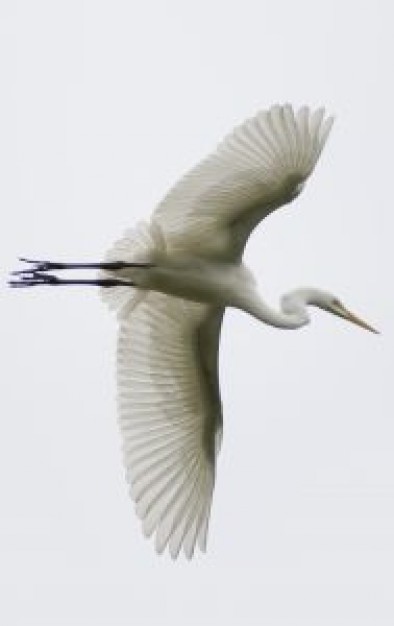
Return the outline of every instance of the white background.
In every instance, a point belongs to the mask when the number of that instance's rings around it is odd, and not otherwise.
[[[392,66],[393,51],[391,2],[274,0],[164,0],[2,0],[0,7],[1,121],[0,176],[2,297],[1,310],[2,405],[0,427],[0,623],[9,626],[164,626],[168,625],[387,626],[394,624],[394,469],[392,236],[393,118]],[[57,260],[97,260],[126,227],[149,214],[167,189],[186,170],[211,150],[226,132],[259,109],[281,101],[325,107],[337,118],[324,154],[306,190],[294,204],[270,217],[251,240],[245,257],[259,279],[263,296],[274,305],[281,293],[303,284],[329,289],[383,333],[377,337],[323,313],[315,313],[310,327],[291,333],[265,327],[237,311],[226,314],[221,355],[221,373],[225,423],[207,555],[198,554],[192,562],[156,556],[151,543],[143,539],[124,480],[116,418],[114,366],[116,323],[91,289],[11,291],[5,287],[7,271],[16,268],[18,255]]]

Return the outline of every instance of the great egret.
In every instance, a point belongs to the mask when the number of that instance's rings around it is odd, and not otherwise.
[[[221,442],[222,414],[218,377],[218,352],[220,331],[225,307],[230,306],[243,310],[269,325],[286,329],[298,328],[310,322],[307,305],[316,306],[373,332],[378,332],[348,311],[338,299],[328,292],[313,288],[297,289],[282,298],[280,311],[273,310],[259,297],[252,274],[242,262],[243,249],[253,228],[270,213],[297,197],[314,168],[330,131],[334,119],[325,116],[323,108],[313,112],[306,106],[296,112],[287,104],[262,111],[235,129],[218,147],[216,151],[180,180],[159,205],[150,221],[126,232],[108,253],[104,263],[70,264],[23,260],[31,264],[11,282],[12,286],[90,284],[103,286],[103,298],[118,314],[120,322],[118,349],[119,422],[123,438],[124,459],[133,498],[146,535],[156,534],[156,550],[161,553],[168,544],[171,556],[176,559],[182,547],[187,557],[192,558],[196,543],[205,552],[217,456]],[[92,280],[62,279],[48,272],[55,270],[99,268],[102,274]]]

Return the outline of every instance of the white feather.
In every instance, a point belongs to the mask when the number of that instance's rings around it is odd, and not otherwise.
[[[276,106],[267,111],[262,111],[238,127],[220,143],[215,152],[186,174],[164,199],[155,212],[150,224],[142,224],[126,233],[111,249],[105,260],[158,263],[138,289],[119,287],[103,290],[103,297],[118,313],[120,324],[118,351],[119,416],[127,478],[146,536],[155,533],[156,550],[161,553],[168,546],[171,557],[176,558],[182,547],[187,557],[192,558],[196,544],[205,551],[215,476],[216,457],[221,443],[221,411],[217,367],[220,328],[225,305],[229,303],[254,313],[236,301],[237,294],[254,293],[255,286],[251,275],[240,261],[247,238],[257,223],[275,209],[291,200],[299,193],[315,166],[332,125],[332,118],[324,118],[324,109],[311,112],[306,106],[295,112],[290,105]],[[118,277],[122,273],[105,271],[104,276]],[[130,270],[129,277],[138,277],[138,271]],[[287,321],[283,318],[280,323],[286,328]]]
[[[181,179],[170,191],[154,213],[154,222],[160,225],[167,247],[171,251],[235,261],[239,259],[249,234],[256,224],[275,208],[292,200],[313,170],[326,140],[333,121],[331,117],[324,119],[324,108],[312,113],[307,107],[302,107],[296,114],[290,105],[276,106],[261,112],[238,127],[220,144],[215,152],[205,159]]]
[[[161,553],[170,542],[170,553],[175,558],[183,544],[188,557],[192,555],[198,537],[205,549],[206,520],[209,514],[214,483],[215,461],[215,434],[220,428],[221,414],[213,412],[199,350],[196,345],[199,328],[210,320],[212,313],[209,306],[191,303],[154,292],[150,292],[130,313],[127,320],[121,322],[118,349],[119,420],[123,439],[124,460],[137,513],[142,519],[146,536],[156,532],[156,550]]]

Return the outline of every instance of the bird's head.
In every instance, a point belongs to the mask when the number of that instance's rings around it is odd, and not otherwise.
[[[309,323],[309,316],[306,307],[308,305],[315,306],[361,327],[371,332],[378,334],[378,331],[360,318],[348,310],[337,297],[329,292],[314,288],[299,288],[283,296],[281,302],[283,312],[287,315],[295,315],[305,323]],[[296,324],[297,327],[304,324]]]
[[[308,303],[344,319],[357,325],[364,329],[379,335],[377,330],[363,320],[347,309],[337,297],[328,292],[313,289],[307,299]]]

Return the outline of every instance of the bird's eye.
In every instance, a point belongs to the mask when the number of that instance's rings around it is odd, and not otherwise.
[[[331,302],[332,306],[337,307],[342,307],[342,305],[339,299],[335,298],[333,298]]]

